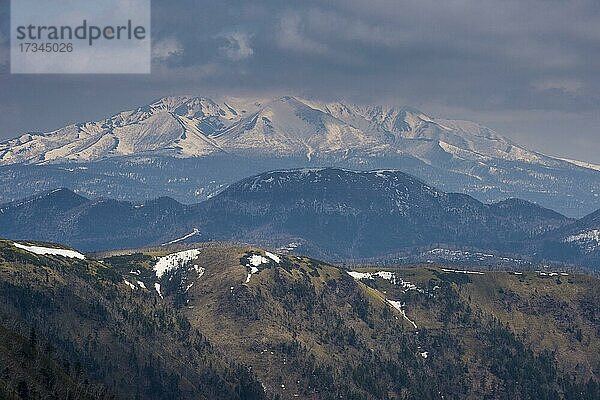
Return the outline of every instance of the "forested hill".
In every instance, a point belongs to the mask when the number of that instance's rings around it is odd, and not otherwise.
[[[10,399],[64,398],[69,399],[220,399],[440,399],[599,399],[600,343],[600,283],[597,278],[560,271],[530,272],[491,272],[473,268],[464,272],[436,266],[381,270],[365,268],[349,270],[301,256],[287,256],[247,246],[212,243],[193,248],[174,245],[151,249],[99,254],[93,259],[65,246],[43,243],[0,241],[0,357],[0,397]]]

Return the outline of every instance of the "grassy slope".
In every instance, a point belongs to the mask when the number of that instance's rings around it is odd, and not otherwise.
[[[309,259],[291,257],[252,276],[249,285],[242,284],[247,273],[239,260],[250,248],[234,247],[228,249],[204,252],[197,262],[208,270],[187,295],[188,305],[184,311],[192,325],[201,327],[211,339],[229,354],[252,366],[264,385],[284,397],[293,393],[303,397],[320,393],[321,398],[327,398],[326,392],[357,398],[435,397],[435,393],[442,392],[449,398],[482,398],[491,392],[496,397],[560,396],[572,389],[571,375],[582,385],[590,378],[598,380],[598,332],[594,331],[595,320],[590,320],[590,311],[599,304],[592,294],[598,287],[598,280],[581,275],[562,277],[564,286],[534,273],[518,276],[505,272],[470,275],[443,272],[437,268],[396,269],[397,276],[417,284],[425,292],[405,291],[383,279],[357,283],[337,267],[317,264]],[[539,324],[529,323],[529,332],[520,328],[517,309],[525,307],[523,298],[508,301],[516,284],[524,294],[531,291],[532,298],[546,300],[527,311],[538,315]],[[418,326],[417,330],[385,302],[386,298],[406,302],[406,313]],[[331,372],[332,385],[320,385],[327,377],[309,380],[316,370]],[[361,371],[355,366],[368,364],[375,359],[388,369],[370,367],[371,371]],[[568,302],[575,308],[556,313],[554,302]],[[565,327],[565,317],[570,312],[580,316]],[[579,306],[583,298],[593,302],[587,309]],[[559,339],[553,346],[539,337]],[[580,330],[583,336],[580,342],[572,334]],[[424,360],[419,354],[426,349],[430,356]],[[496,353],[501,350],[510,356],[504,359]],[[571,369],[573,362],[580,362],[577,370]],[[541,381],[534,374],[547,375]],[[289,348],[300,349],[290,354]],[[556,353],[547,355],[543,349]],[[520,385],[521,378],[528,381]]]
[[[599,280],[581,275],[544,277],[532,272],[519,276],[506,272],[486,272],[483,276],[453,273],[430,267],[395,269],[396,276],[417,285],[420,290],[407,290],[384,279],[356,281],[340,268],[302,257],[289,256],[262,265],[246,285],[248,257],[252,254],[266,255],[262,250],[244,246],[204,244],[199,258],[192,263],[205,269],[200,279],[192,267],[166,273],[161,282],[164,300],[153,290],[155,257],[184,248],[178,245],[128,255],[123,252],[107,254],[102,263],[67,260],[59,257],[38,257],[11,247],[7,242],[0,242],[0,287],[2,327],[25,343],[32,327],[43,340],[35,348],[52,363],[59,387],[95,386],[96,392],[128,398],[261,398],[263,385],[267,398],[352,399],[426,399],[430,398],[463,399],[505,398],[510,399],[593,398],[600,395],[596,383],[599,377]],[[24,375],[30,388],[46,394],[51,390],[37,371],[11,372],[0,376],[0,392],[18,398],[17,386]],[[0,356],[14,363],[22,362],[22,354],[11,352],[0,343]],[[385,299],[403,302],[407,317],[418,325],[417,329]],[[122,281],[142,281],[148,289],[132,289]],[[65,363],[81,365],[76,375]],[[56,349],[49,353],[44,350],[48,342]]]
[[[469,366],[469,374],[474,385],[485,382],[481,387],[483,391],[489,390],[496,378],[490,371],[490,363],[481,350],[487,340],[482,340],[482,326],[494,321],[521,342],[520,350],[538,356],[549,352],[556,361],[557,375],[572,376],[582,384],[591,379],[597,382],[600,375],[600,281],[596,278],[581,274],[544,276],[537,272],[526,272],[522,273],[485,271],[483,275],[444,272],[438,268],[422,267],[394,269],[396,275],[421,287],[449,284],[456,301],[453,307],[447,302],[448,294],[432,299],[426,299],[411,292],[404,293],[396,286],[383,279],[377,278],[369,284],[393,296],[407,300],[407,314],[425,331],[445,330],[459,335],[464,347],[463,359]],[[367,268],[359,270],[367,272],[376,270]]]
[[[241,398],[241,393],[247,393],[246,398],[262,398],[260,386],[242,366],[230,362],[211,346],[201,333],[191,328],[187,320],[167,304],[160,302],[154,294],[146,291],[132,291],[124,284],[120,270],[94,261],[79,261],[56,257],[43,257],[16,249],[7,242],[0,242],[0,315],[5,336],[26,337],[33,331],[38,338],[37,345],[15,353],[12,347],[0,346],[0,356],[6,360],[7,367],[0,376],[1,388],[14,397],[19,395],[19,385],[27,387],[28,398],[54,398],[56,390],[68,393],[60,398],[87,398],[69,389],[73,386],[80,388],[92,398],[128,398],[159,399],[183,398],[230,399]],[[28,358],[48,362],[48,367],[39,367],[37,362],[27,362],[27,352],[36,353]],[[66,369],[65,365],[78,367]],[[54,384],[57,379],[63,383]]]

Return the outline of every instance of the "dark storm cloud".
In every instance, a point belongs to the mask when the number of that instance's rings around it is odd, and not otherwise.
[[[153,2],[153,74],[149,76],[1,76],[0,112],[7,110],[0,133],[5,137],[30,129],[48,129],[75,120],[96,118],[167,94],[185,93],[215,95],[220,94],[265,96],[288,93],[323,99],[345,99],[361,102],[410,104],[440,116],[470,118],[499,129],[504,133],[543,151],[600,162],[596,152],[590,150],[599,145],[600,101],[600,3],[596,1],[517,0],[369,0],[215,2],[180,0]],[[29,110],[35,110],[35,116],[28,118]],[[9,36],[4,25],[0,32]]]

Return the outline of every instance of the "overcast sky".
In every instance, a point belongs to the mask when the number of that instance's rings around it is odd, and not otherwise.
[[[48,131],[70,123],[96,119],[126,109],[138,107],[164,95],[176,94],[254,96],[261,97],[288,94],[323,100],[345,100],[362,103],[411,105],[437,117],[470,119],[491,127],[530,148],[550,154],[600,163],[600,0],[394,0],[262,1],[154,0],[152,12],[153,72],[149,75],[10,75],[8,61],[9,14],[8,0],[0,0],[0,140],[29,131]]]

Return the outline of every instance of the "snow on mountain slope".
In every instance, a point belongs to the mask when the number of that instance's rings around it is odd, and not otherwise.
[[[234,150],[249,150],[262,149],[284,155],[303,155],[310,159],[314,153],[335,153],[359,150],[371,153],[374,150],[382,146],[377,140],[359,129],[325,112],[311,107],[307,104],[293,97],[283,97],[269,103],[249,119],[242,121],[223,133],[218,139],[222,142],[224,147]]]
[[[413,141],[430,141],[434,147],[436,142],[440,142],[443,149],[451,155],[472,160],[483,158],[493,158],[516,161],[532,162],[549,166],[557,165],[556,160],[538,153],[529,150],[501,136],[490,129],[469,121],[441,119],[433,118],[414,108],[402,108],[375,106],[359,106],[340,103],[321,104],[314,102],[307,102],[313,106],[320,109],[364,131],[376,136],[377,132],[383,133],[385,137],[395,143],[398,150],[413,147]],[[444,144],[452,146],[452,150],[444,146]]]
[[[430,165],[448,158],[478,162],[486,162],[493,159],[531,163],[549,167],[566,166],[593,167],[569,160],[559,160],[526,149],[501,136],[489,129],[471,122],[431,118],[417,109],[375,106],[363,106],[341,103],[321,103],[287,96],[269,101],[227,98],[216,101],[201,97],[180,96],[163,98],[149,105],[130,111],[124,111],[102,121],[74,124],[49,133],[30,133],[0,144],[0,165],[20,163],[34,164],[70,161],[92,161],[119,156],[158,154],[181,158],[208,156],[215,153],[251,153],[280,156],[303,156],[309,160],[315,156],[372,158],[382,155],[405,155],[415,157]]]
[[[54,248],[42,246],[26,245],[21,244],[13,241],[13,245],[18,248],[35,254],[42,255],[59,255],[64,257],[71,258],[85,259],[85,256],[77,251],[59,248]]]
[[[570,159],[565,158],[561,158],[561,160],[565,161],[583,168],[590,169],[598,171],[600,171],[600,165]]]
[[[61,162],[66,161],[93,161],[111,157],[150,153],[180,157],[202,156],[221,151],[220,146],[207,137],[228,127],[233,123],[242,119],[245,113],[255,111],[257,105],[238,102],[239,111],[235,110],[224,101],[219,103],[209,99],[196,97],[166,97],[147,106],[141,107],[136,110],[122,112],[102,121],[74,124],[49,133],[37,133],[27,134],[0,144],[0,164]]]
[[[564,241],[568,243],[575,243],[579,246],[583,248],[587,252],[591,252],[600,246],[600,229],[594,229],[589,231],[573,235],[568,236]]]

